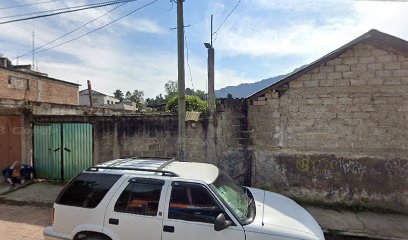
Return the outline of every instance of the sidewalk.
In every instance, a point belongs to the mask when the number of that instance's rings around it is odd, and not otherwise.
[[[373,239],[401,240],[408,239],[408,215],[389,214],[370,212],[352,212],[331,210],[314,207],[305,207],[315,218],[319,223],[328,236],[339,236],[362,237]],[[10,191],[7,185],[0,184],[0,202],[10,202],[21,205],[31,205],[51,207],[58,194],[64,185],[45,182],[40,182],[31,184],[24,188],[18,188]]]

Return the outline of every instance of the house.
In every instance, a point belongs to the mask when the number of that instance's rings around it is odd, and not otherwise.
[[[0,99],[8,99],[28,101],[53,103],[62,104],[78,105],[78,98],[79,84],[69,82],[49,77],[47,74],[31,70],[31,65],[14,65],[7,58],[1,57],[0,60]]]
[[[124,101],[120,102],[120,100],[116,98],[102,93],[94,90],[92,90],[92,102],[93,106],[107,108],[114,109],[118,109],[132,111],[136,111],[137,109],[136,104],[132,102],[128,101]],[[90,102],[89,91],[90,90],[86,89],[79,92],[79,99],[80,105],[85,105],[90,106]]]
[[[79,84],[69,82],[49,77],[47,74],[38,72],[32,70],[30,65],[13,65],[10,60],[4,57],[0,57],[0,154],[0,169],[14,161],[29,160],[23,159],[25,144],[24,140],[30,134],[22,130],[24,123],[23,109],[26,104],[31,102],[60,104],[73,105],[78,105],[78,96]]]
[[[305,201],[341,202],[354,203],[380,207],[406,208],[408,195],[408,49],[408,41],[374,30],[372,30],[278,82],[248,97],[248,124],[252,142],[249,147],[254,150],[255,159],[253,165],[254,175],[253,184],[270,188]]]

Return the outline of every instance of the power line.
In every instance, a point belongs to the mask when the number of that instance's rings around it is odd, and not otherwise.
[[[71,34],[77,31],[101,18],[105,16],[111,12],[124,5],[128,3],[124,3],[120,5],[119,5],[99,16],[83,24],[75,29],[64,34],[59,37],[58,37],[51,41],[34,49],[33,50],[18,56],[15,58],[20,58],[31,54],[36,51],[49,45]]]
[[[19,17],[32,15],[36,15],[48,13],[56,12],[74,9],[78,9],[87,7],[96,6],[113,3],[124,2],[131,1],[129,0],[110,0],[112,1],[108,1],[96,3],[87,4],[78,6],[68,7],[61,8],[57,9],[40,11],[36,12],[26,13],[8,16],[6,16],[0,17],[0,19],[14,18]]]
[[[238,7],[242,0],[239,0],[236,4],[232,10],[226,17],[222,23],[212,35],[217,34],[226,22],[228,19],[237,8]],[[215,38],[214,42],[216,40]]]
[[[18,5],[7,7],[1,7],[0,10],[11,9],[25,7],[36,5],[44,4],[46,3],[50,3],[58,1],[62,1],[60,0],[50,0],[41,2],[26,4]]]
[[[93,33],[116,22],[148,6],[153,4],[160,0],[154,0],[132,11],[127,14],[112,21],[100,27],[86,33],[74,38],[49,48],[39,51],[36,52],[37,54],[40,53],[56,48],[69,43],[73,41],[77,40],[83,37]]]
[[[186,54],[186,59],[189,71],[190,77],[191,82],[193,90],[194,90],[194,86],[193,81],[191,69],[189,62],[189,47],[188,49],[187,35],[185,31],[185,38]]]
[[[94,5],[93,6],[89,5],[86,7],[81,6],[80,8],[53,13],[41,15],[30,17],[11,20],[0,22],[0,25],[10,23],[23,21],[30,20],[34,19],[47,17],[57,15],[74,12],[91,9],[103,7],[117,4],[124,3],[132,2],[138,0],[126,0],[124,1],[117,1],[105,2],[104,4]]]

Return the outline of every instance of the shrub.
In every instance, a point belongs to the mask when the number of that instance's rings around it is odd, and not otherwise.
[[[207,112],[207,102],[203,101],[199,97],[195,96],[186,95],[186,111],[203,112]],[[166,109],[171,112],[176,113],[178,112],[178,95],[176,95],[168,101],[166,105]]]

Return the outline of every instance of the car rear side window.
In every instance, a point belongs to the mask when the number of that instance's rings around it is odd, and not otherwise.
[[[59,204],[87,208],[93,208],[97,207],[102,200],[110,189],[117,181],[122,175],[118,175],[98,173],[81,173],[67,186],[66,186],[57,199],[56,203]]]
[[[157,215],[161,192],[165,181],[154,179],[149,179],[135,178],[130,180],[130,182],[121,194],[116,203],[114,209],[115,212],[119,212],[135,214],[140,215],[155,216]]]

